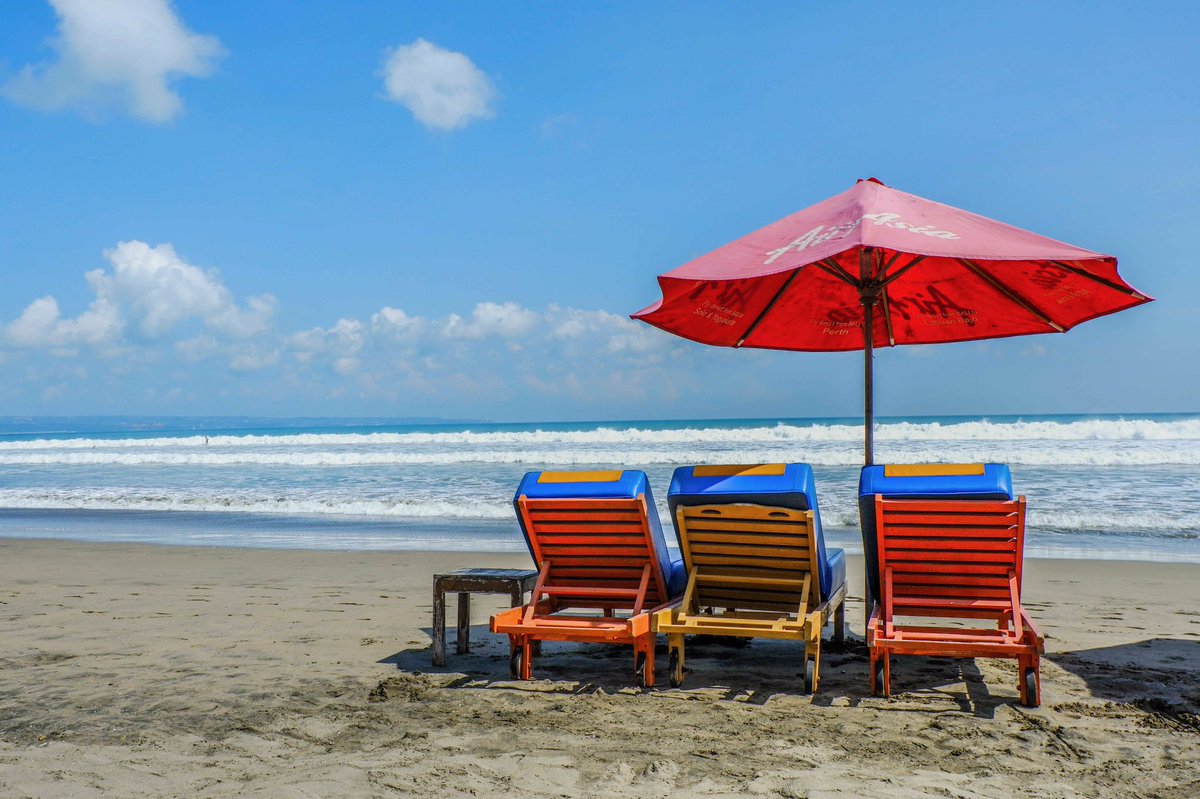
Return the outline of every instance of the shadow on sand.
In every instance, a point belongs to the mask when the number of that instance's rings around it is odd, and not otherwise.
[[[850,636],[841,644],[827,640],[822,643],[821,684],[812,698],[803,693],[803,648],[793,642],[697,637],[686,641],[687,667],[683,687],[671,689],[667,677],[667,648],[662,640],[656,650],[656,682],[653,693],[763,704],[778,696],[810,700],[815,707],[856,706],[866,701],[879,710],[904,710],[933,713],[958,712],[982,718],[993,718],[998,707],[1018,703],[1015,686],[1009,695],[992,695],[975,661],[938,658],[899,658],[892,660],[893,702],[870,697],[869,656],[863,639]],[[482,624],[472,627],[470,652],[457,655],[453,631],[448,631],[446,666],[433,667],[431,646],[401,650],[379,661],[407,674],[443,675],[456,678],[439,684],[451,688],[500,688],[546,693],[582,694],[595,693],[640,693],[629,647],[544,641],[542,654],[534,661],[534,680],[527,684],[509,678],[507,637],[490,634]]]
[[[1132,705],[1158,719],[1168,726],[1193,733],[1200,733],[1200,681],[1195,673],[1200,660],[1200,641],[1160,638],[1106,647],[1055,653],[1045,657],[1063,669],[1080,677],[1086,684],[1092,696],[1115,703]]]

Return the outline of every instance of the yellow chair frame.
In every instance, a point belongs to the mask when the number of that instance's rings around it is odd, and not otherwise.
[[[844,640],[844,582],[823,602],[820,597],[814,512],[762,505],[737,503],[717,505],[680,506],[675,514],[689,576],[685,594],[677,606],[655,612],[652,623],[655,632],[668,635],[671,686],[679,687],[683,681],[685,660],[684,635],[704,635],[805,641],[805,692],[815,692],[820,679],[820,634],[831,617],[834,621],[833,640]]]

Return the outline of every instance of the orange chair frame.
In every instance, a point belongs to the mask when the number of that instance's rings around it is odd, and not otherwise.
[[[882,595],[870,618],[867,633],[871,662],[871,693],[890,696],[890,655],[909,655],[966,658],[1014,658],[1018,660],[1020,700],[1026,707],[1040,704],[1040,656],[1044,649],[1044,637],[1021,604],[1026,498],[1007,501],[947,500],[898,500],[876,495],[875,506]],[[899,617],[990,619],[996,626],[992,629],[927,626],[898,623]]]
[[[653,687],[655,636],[651,628],[651,614],[670,600],[659,567],[644,494],[629,499],[531,499],[522,494],[516,501],[539,573],[529,603],[491,616],[490,630],[510,637],[510,665],[514,678],[530,680],[537,641],[550,640],[632,645],[634,654],[634,668],[644,687]],[[599,615],[578,613],[581,609],[599,611]]]

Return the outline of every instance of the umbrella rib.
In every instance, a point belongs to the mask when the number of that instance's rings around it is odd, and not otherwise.
[[[888,336],[889,346],[895,346],[895,342],[890,311],[889,301],[885,284],[881,289],[881,298],[886,331]]]
[[[1060,261],[1050,261],[1051,264],[1101,284],[1139,300],[1147,299],[1140,293],[1125,286],[1119,285],[1108,280],[1092,274],[1087,271]]]
[[[970,270],[1008,298],[1035,316],[1040,320],[1060,333],[1066,331],[1063,327],[1053,321],[1029,301],[998,281],[995,277],[988,273],[975,263],[965,259],[957,259],[959,263],[965,266]]]
[[[882,282],[882,286],[886,286],[917,265],[926,258],[922,255],[916,255],[914,259],[891,275],[887,276]],[[899,256],[899,254],[888,262],[888,266],[884,268],[884,273]]]
[[[896,251],[888,260],[880,271],[880,274],[886,274],[891,267],[899,258],[903,253],[903,251]]]
[[[815,263],[818,267],[848,284],[857,288],[859,287],[859,282],[854,278],[844,268],[831,258],[827,258]]]
[[[803,267],[800,267],[794,270],[776,293],[748,327],[743,335],[742,335],[734,346],[734,348],[740,348],[744,343],[754,332],[758,326],[795,279]]]

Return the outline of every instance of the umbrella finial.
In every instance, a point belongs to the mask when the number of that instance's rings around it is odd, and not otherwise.
[[[872,182],[882,186],[886,186],[882,181],[875,177],[871,177],[866,179],[858,179],[855,183],[868,182]]]

